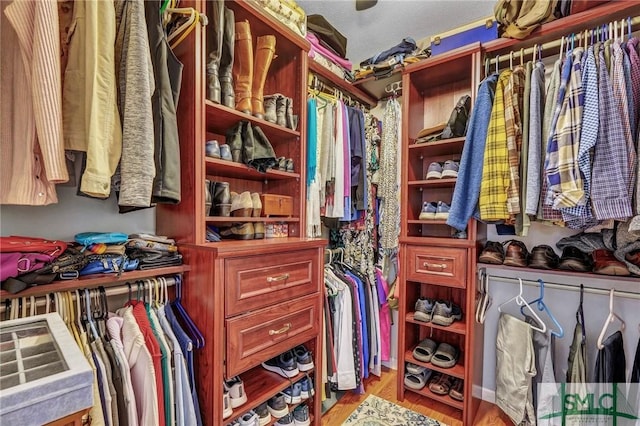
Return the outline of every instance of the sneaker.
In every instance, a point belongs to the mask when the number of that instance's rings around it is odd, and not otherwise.
[[[293,411],[294,424],[297,426],[309,426],[310,424],[309,408],[305,403],[296,407]]]
[[[421,297],[416,301],[415,306],[414,319],[418,321],[425,322],[430,322],[434,305],[433,300],[426,298]]]
[[[265,402],[259,406],[254,410],[258,416],[258,418],[259,426],[264,426],[270,423],[272,418],[270,412],[269,413],[267,402]]]
[[[267,404],[267,408],[271,415],[276,418],[281,418],[289,414],[289,410],[285,400],[285,398],[282,394],[278,394],[268,400]]]
[[[439,203],[438,201],[436,212],[434,216],[435,219],[444,220],[448,219],[448,218],[450,207],[449,205],[441,201]]]
[[[282,394],[285,398],[285,402],[288,404],[297,404],[302,401],[301,394],[301,383],[297,382],[282,391]]]
[[[298,345],[292,350],[296,358],[298,369],[303,372],[309,371],[314,368],[313,358],[310,351],[303,345]]]
[[[455,161],[451,160],[447,160],[444,164],[441,175],[442,178],[457,178],[458,173],[459,169],[459,163]]]
[[[267,361],[262,363],[262,367],[269,371],[274,372],[286,378],[291,378],[296,376],[299,374],[299,370],[297,366],[297,363],[292,352],[291,351],[287,351]]]
[[[223,392],[223,419],[225,419],[231,416],[233,412],[231,405],[231,403],[228,389],[225,384]]]
[[[242,380],[237,376],[225,382],[225,386],[229,393],[231,405],[231,408],[236,408],[242,405],[247,402],[247,396],[244,390],[244,385]]]
[[[306,377],[305,377],[299,382],[301,386],[301,400],[305,400],[313,396],[315,393],[314,387],[312,379],[308,376]]]
[[[274,426],[293,426],[296,424],[292,413],[290,413],[279,419],[275,424],[274,422]]]
[[[214,140],[211,140],[206,142],[205,149],[205,153],[207,157],[210,157],[220,159],[221,155],[218,141]]]
[[[437,209],[437,203],[433,202],[424,202],[419,217],[420,220],[427,220],[434,219]]]
[[[433,324],[444,326],[449,326],[456,320],[462,320],[462,312],[459,306],[455,305],[448,301],[436,301],[434,305],[433,312],[431,320]]]
[[[252,410],[242,415],[238,420],[239,425],[242,426],[256,426],[259,422],[259,418],[255,411]]]
[[[426,177],[427,180],[434,179],[439,179],[443,177],[442,172],[443,172],[443,168],[441,164],[437,162],[432,162],[429,166],[427,170]]]

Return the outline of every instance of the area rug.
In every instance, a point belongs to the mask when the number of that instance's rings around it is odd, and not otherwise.
[[[372,426],[447,426],[438,421],[403,407],[374,395],[369,395],[354,411],[342,425]]]

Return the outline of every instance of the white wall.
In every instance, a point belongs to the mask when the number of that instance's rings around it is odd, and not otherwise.
[[[579,301],[579,292],[563,290],[545,289],[545,302],[564,329],[564,337],[556,340],[554,363],[557,380],[563,380],[566,374],[568,355],[576,322],[575,314]],[[490,293],[493,301],[488,311],[485,322],[483,381],[483,398],[491,400],[495,389],[495,379],[496,361],[495,346],[499,313],[496,306],[518,294],[518,284],[500,282],[490,279]],[[639,293],[640,289],[640,278],[635,282],[624,281],[619,278],[603,276],[592,279],[588,277],[568,277],[551,273],[519,273],[498,268],[488,268],[489,274],[533,280],[540,278],[548,282],[578,286],[582,283],[587,287],[594,287]],[[584,309],[587,338],[588,374],[593,375],[597,351],[596,342],[608,314],[608,296],[586,293],[584,297]],[[640,300],[616,297],[614,301],[614,310],[626,321],[626,329],[623,333],[627,363],[627,379],[631,368],[640,336],[639,328],[640,320]],[[560,254],[554,244],[561,238],[578,232],[557,227],[551,227],[534,223],[531,229],[530,237],[496,236],[495,227],[489,225],[488,240],[503,241],[514,237],[524,242],[530,250],[537,244],[549,244]],[[539,294],[538,288],[525,286],[525,300],[535,300]],[[517,305],[511,304],[507,312],[514,314],[519,313]],[[618,329],[618,323],[613,323],[607,332],[607,336]]]

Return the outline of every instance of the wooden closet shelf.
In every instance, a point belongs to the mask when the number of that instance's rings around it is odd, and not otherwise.
[[[420,180],[414,181],[408,181],[407,184],[409,186],[419,187],[442,188],[451,187],[455,185],[457,178],[443,178],[441,179]]]
[[[102,274],[88,275],[72,280],[59,280],[49,284],[41,285],[30,287],[16,294],[10,293],[4,290],[0,290],[0,299],[8,299],[35,296],[39,296],[62,291],[70,291],[81,288],[95,288],[100,286],[109,287],[117,286],[127,282],[162,276],[180,274],[190,270],[189,265],[182,265],[146,270],[137,270],[128,272],[124,272],[119,276],[116,274]]]
[[[207,99],[204,101],[206,109],[206,128],[208,132],[224,135],[226,131],[236,125],[238,122],[243,120],[251,122],[252,126],[259,126],[263,131],[271,143],[275,144],[283,140],[289,140],[294,137],[300,138],[300,131],[290,129],[253,116],[211,101]]]
[[[206,218],[206,223],[222,223],[231,222],[235,223],[254,222],[264,222],[271,223],[286,222],[291,223],[296,222],[300,222],[300,217],[237,217],[229,216],[231,217],[219,216],[210,216]]]
[[[360,80],[356,80],[353,84],[354,87],[357,87],[372,97],[378,100],[388,97],[391,94],[385,91],[385,89],[389,84],[401,81],[402,79],[402,75],[403,67],[398,67],[393,70],[392,75],[380,78],[373,76],[373,75]]]
[[[425,387],[419,390],[412,389],[405,386],[405,390],[411,391],[426,397],[445,404],[449,406],[453,407],[459,410],[463,410],[463,402],[458,401],[453,399],[447,395],[439,395],[432,392],[428,387],[427,384]]]
[[[444,373],[457,378],[464,379],[465,369],[463,361],[460,356],[457,363],[454,367],[450,368],[442,368],[435,365],[431,363],[427,363],[417,360],[413,355],[413,350],[407,350],[405,353],[405,361],[408,362],[425,367],[432,370]]]
[[[417,220],[410,220],[412,219],[406,221],[410,224],[431,225],[446,225],[446,220],[437,219]]]
[[[465,141],[465,137],[457,137],[459,138],[454,138],[430,142],[415,143],[415,139],[410,139],[408,147],[409,151],[409,155],[422,155],[437,156],[455,153],[457,154],[461,152]]]
[[[400,237],[400,242],[408,244],[429,245],[440,246],[445,245],[448,247],[453,247],[468,248],[473,247],[477,244],[475,240],[461,239],[446,237],[432,237],[410,236],[405,237]],[[438,222],[434,220],[428,221],[413,220],[408,223],[415,223],[427,225],[432,224],[438,224]],[[442,222],[446,225],[446,220]]]
[[[207,174],[212,175],[236,178],[260,181],[269,180],[276,180],[299,179],[301,175],[298,173],[286,172],[281,170],[269,169],[266,173],[262,173],[244,164],[220,159],[207,157],[205,160]]]
[[[340,78],[322,66],[312,59],[309,59],[308,63],[310,71],[340,90],[371,107],[375,107],[377,104],[377,100],[364,91],[343,79]]]
[[[464,315],[462,321],[455,321],[449,326],[442,326],[435,324],[431,322],[426,322],[418,321],[414,319],[414,312],[409,312],[406,314],[405,321],[407,322],[423,326],[446,331],[458,334],[465,335],[466,333],[465,319]]]
[[[483,268],[494,270],[503,270],[521,274],[525,273],[534,274],[539,276],[543,276],[555,275],[565,277],[573,277],[577,279],[584,279],[593,282],[598,282],[607,283],[611,282],[620,283],[629,283],[638,284],[640,281],[640,277],[634,276],[615,276],[591,273],[592,272],[579,272],[560,270],[547,270],[525,267],[517,267],[482,263],[478,262],[477,267],[478,269]]]

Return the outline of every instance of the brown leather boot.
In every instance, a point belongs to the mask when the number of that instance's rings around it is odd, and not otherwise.
[[[261,119],[264,117],[263,96],[263,91],[269,68],[275,52],[275,47],[276,41],[275,36],[271,35],[257,37],[257,42],[254,65],[254,75],[251,98],[252,110],[254,116]]]
[[[235,23],[235,47],[233,69],[233,76],[235,87],[235,91],[236,109],[247,114],[251,114],[251,93],[253,78],[253,47],[250,26],[248,20]]]
[[[207,41],[208,60],[206,69],[207,79],[207,98],[213,102],[220,103],[221,99],[221,87],[219,79],[219,69],[222,52],[223,31],[224,9],[224,1],[213,1],[208,3],[211,9],[210,16],[213,18],[211,24],[207,26],[206,32],[207,36]]]
[[[234,11],[226,7],[224,9],[224,16],[222,53],[220,61],[219,78],[221,89],[221,100],[222,104],[230,108],[235,108],[235,97],[233,84],[232,71],[234,59],[235,25],[235,18]]]

